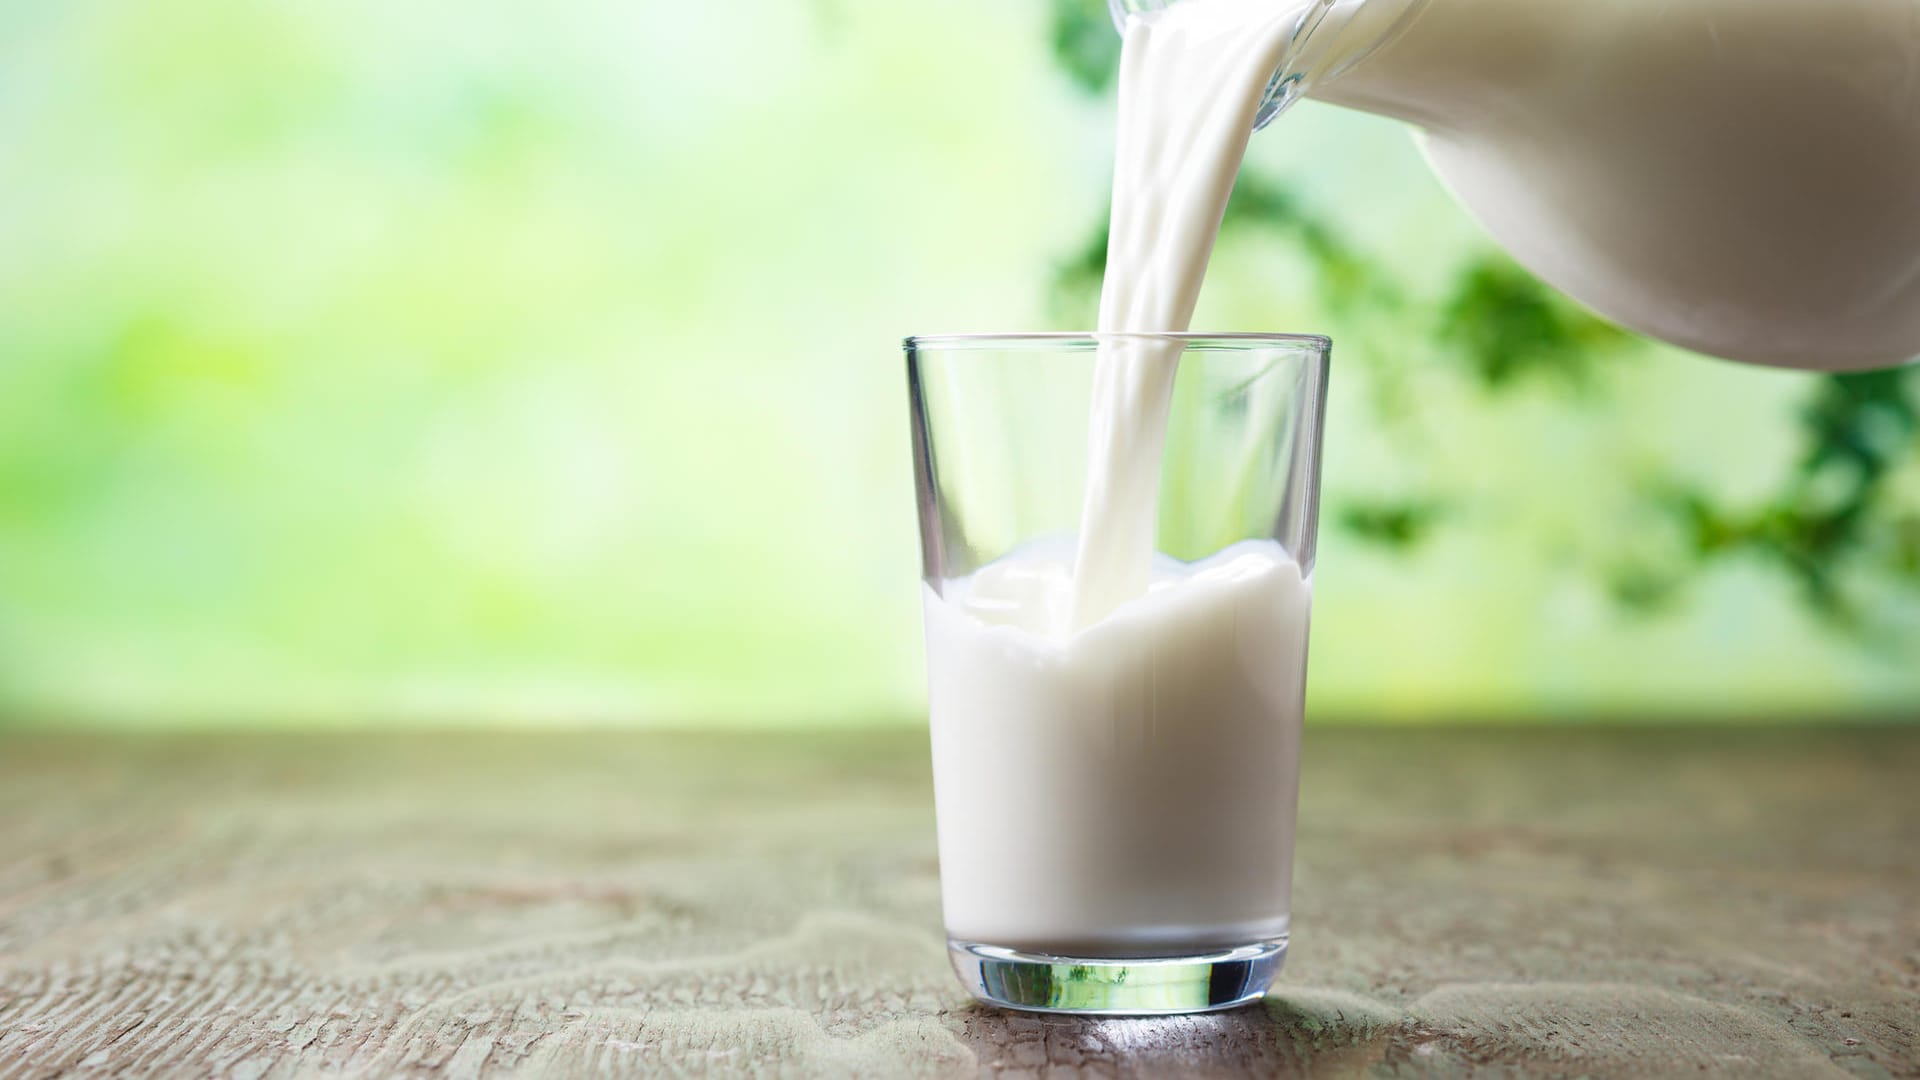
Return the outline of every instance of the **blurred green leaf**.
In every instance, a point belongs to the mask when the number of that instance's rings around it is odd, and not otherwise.
[[[1483,386],[1500,389],[1530,375],[1549,375],[1584,385],[1590,382],[1596,366],[1610,351],[1633,343],[1632,335],[1584,311],[1553,292],[1510,258],[1490,252],[1473,261],[1458,275],[1453,293],[1446,302],[1437,328],[1437,340],[1454,348]]]
[[[1802,473],[1810,475],[1837,464],[1852,469],[1858,488],[1871,487],[1895,461],[1914,453],[1916,433],[1920,433],[1920,411],[1916,411],[1916,370],[1910,367],[1837,375],[1822,378],[1803,415],[1813,442],[1802,463]]]
[[[1081,89],[1091,94],[1102,93],[1113,83],[1118,67],[1121,39],[1112,22],[1110,12],[1104,0],[1051,0],[1051,47],[1059,68]]]
[[[1399,501],[1349,502],[1339,511],[1338,522],[1342,529],[1366,541],[1400,551],[1410,550],[1426,540],[1445,515],[1445,506],[1434,500],[1411,499]]]
[[[1652,496],[1683,529],[1695,568],[1740,554],[1757,556],[1780,568],[1796,582],[1811,608],[1835,624],[1864,631],[1870,596],[1846,587],[1851,578],[1920,591],[1920,520],[1896,506],[1886,481],[1897,467],[1920,464],[1920,367],[1820,376],[1801,416],[1807,444],[1795,468],[1774,495],[1748,511],[1731,507],[1696,488],[1660,482]],[[1650,573],[1675,589],[1684,575],[1678,567]],[[1884,590],[1868,586],[1872,598],[1885,598]]]

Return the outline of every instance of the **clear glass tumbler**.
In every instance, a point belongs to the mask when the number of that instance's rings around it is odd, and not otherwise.
[[[1230,1007],[1258,998],[1279,971],[1287,950],[1299,749],[1317,513],[1320,447],[1330,343],[1323,337],[1259,334],[1021,334],[912,337],[906,343],[923,567],[933,760],[944,915],[954,967],[971,994],[994,1005],[1031,1010],[1110,1014],[1184,1013]],[[1115,350],[1136,345],[1176,362],[1160,461],[1151,571],[1130,599],[1083,626],[1073,598],[1076,549],[1086,487],[1097,350],[1104,339]]]

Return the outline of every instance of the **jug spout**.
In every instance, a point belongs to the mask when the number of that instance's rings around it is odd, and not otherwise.
[[[1288,45],[1256,113],[1254,128],[1259,131],[1299,98],[1336,79],[1397,37],[1429,0],[1233,0],[1239,3],[1271,9],[1291,6],[1297,10],[1295,27]],[[1190,0],[1107,0],[1115,26],[1124,33],[1126,21],[1133,16],[1148,17],[1174,3]],[[1390,114],[1392,109],[1375,109]]]

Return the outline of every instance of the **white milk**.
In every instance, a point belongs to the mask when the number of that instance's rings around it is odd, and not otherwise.
[[[955,939],[1075,956],[1177,955],[1280,939],[1287,934],[1303,685],[1312,587],[1277,543],[1240,543],[1193,567],[1162,557],[1154,561],[1150,588],[1089,629],[1069,630],[1072,586],[1068,545],[1029,547],[925,597],[940,866],[946,927]]]

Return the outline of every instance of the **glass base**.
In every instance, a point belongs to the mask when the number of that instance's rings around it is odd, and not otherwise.
[[[995,1006],[1025,1011],[1087,1015],[1138,1016],[1196,1013],[1230,1008],[1258,1000],[1281,970],[1287,950],[1287,937],[1250,945],[1183,956],[1113,959],[1079,958],[1027,952],[973,942],[949,940],[950,959],[962,983],[975,998]]]

